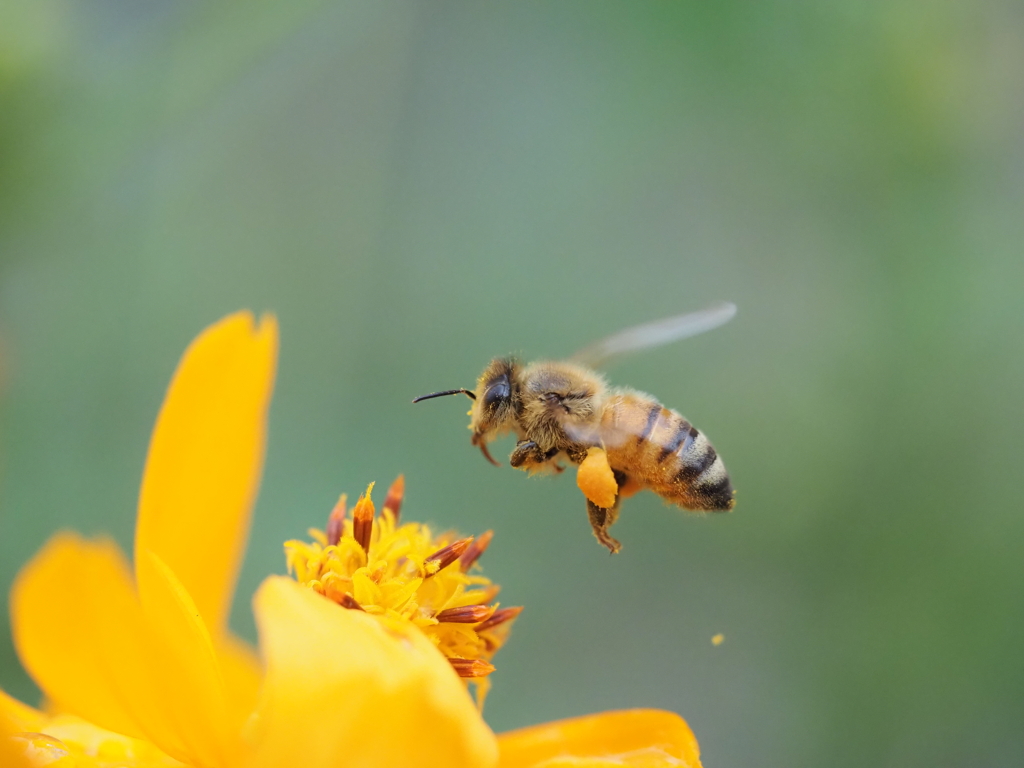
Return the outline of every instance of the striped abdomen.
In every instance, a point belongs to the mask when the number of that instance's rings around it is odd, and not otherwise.
[[[705,436],[675,411],[665,408],[651,397],[631,392],[610,396],[602,413],[601,428],[611,465],[674,504],[693,510],[722,511],[732,509],[734,502],[732,486],[723,462]]]

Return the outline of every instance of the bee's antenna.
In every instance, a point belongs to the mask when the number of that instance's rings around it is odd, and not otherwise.
[[[412,402],[415,403],[425,400],[445,396],[459,394],[466,394],[470,399],[475,400],[476,396],[474,392],[462,388],[437,392],[415,398]]]

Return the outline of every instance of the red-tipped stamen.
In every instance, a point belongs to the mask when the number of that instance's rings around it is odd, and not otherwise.
[[[475,629],[477,633],[491,629],[499,625],[507,622],[517,617],[523,610],[523,606],[514,606],[497,610],[488,618],[480,623]]]
[[[367,494],[360,497],[353,512],[353,536],[367,554],[369,549],[375,511],[373,503],[369,497],[369,488]]]
[[[448,658],[449,661],[459,676],[465,678],[474,678],[485,677],[497,669],[491,664],[480,659],[474,659]]]
[[[390,486],[384,504],[384,509],[391,511],[396,525],[399,519],[401,506],[404,495],[404,475],[400,474]]]
[[[342,537],[347,507],[347,494],[342,494],[337,503],[330,513],[326,530],[327,540],[329,545],[337,545]]]
[[[478,623],[487,619],[495,612],[495,608],[492,606],[477,604],[446,609],[438,613],[435,617],[438,622],[447,623]]]
[[[473,541],[472,536],[464,539],[458,540],[440,549],[426,558],[424,562],[424,570],[427,577],[432,576],[450,565],[461,556]]]
[[[339,603],[344,608],[363,611],[365,610],[350,593],[345,593],[342,597]]]
[[[460,566],[464,572],[468,572],[470,568],[476,561],[486,550],[494,534],[492,530],[488,530],[475,539],[472,544],[460,558]]]

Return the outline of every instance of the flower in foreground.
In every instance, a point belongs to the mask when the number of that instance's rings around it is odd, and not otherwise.
[[[405,616],[389,614],[387,599],[377,604],[381,611],[343,609],[336,600],[338,584],[305,585],[285,577],[268,577],[253,598],[263,664],[250,647],[230,633],[226,624],[263,460],[267,413],[276,365],[277,333],[275,319],[238,313],[205,330],[187,350],[170,385],[152,437],[140,494],[133,564],[107,539],[88,540],[71,533],[57,534],[19,574],[11,594],[12,627],[19,656],[49,702],[44,713],[0,693],[0,761],[1,765],[114,766],[193,766],[201,768],[396,766],[699,766],[696,743],[682,719],[670,713],[644,710],[610,713],[529,728],[497,737],[488,729],[446,653],[461,647]]]
[[[406,623],[424,632],[461,677],[475,684],[481,710],[489,686],[488,675],[496,669],[489,662],[506,639],[511,623],[523,608],[489,605],[501,589],[479,571],[478,561],[494,536],[491,530],[476,538],[460,538],[449,532],[436,536],[422,523],[398,523],[404,492],[404,479],[401,475],[389,489],[381,515],[377,517],[371,495],[373,483],[356,504],[350,520],[346,514],[346,495],[342,496],[328,518],[326,530],[310,529],[311,542],[294,540],[284,543],[288,568],[301,583],[343,607]]]

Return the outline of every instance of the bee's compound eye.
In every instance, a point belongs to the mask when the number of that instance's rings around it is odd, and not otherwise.
[[[485,392],[483,400],[484,407],[488,410],[492,410],[510,398],[511,391],[509,379],[507,375],[503,375],[489,384]]]

